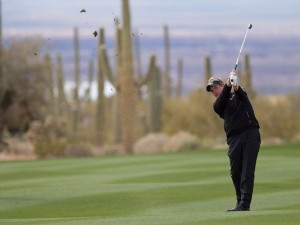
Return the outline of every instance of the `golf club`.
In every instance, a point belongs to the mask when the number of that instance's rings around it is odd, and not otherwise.
[[[241,53],[246,39],[248,32],[252,27],[252,24],[249,24],[247,28],[247,30],[242,43],[238,56],[236,62],[234,69],[235,70],[236,70],[238,65],[239,59]]]

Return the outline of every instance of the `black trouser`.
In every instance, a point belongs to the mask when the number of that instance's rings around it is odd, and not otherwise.
[[[253,191],[254,184],[255,170],[256,162],[261,142],[259,130],[256,128],[252,128],[233,136],[227,138],[227,142],[229,146],[228,157],[229,155],[231,171],[230,172],[233,183],[235,188],[237,200],[237,204],[245,208],[249,208],[251,203]]]

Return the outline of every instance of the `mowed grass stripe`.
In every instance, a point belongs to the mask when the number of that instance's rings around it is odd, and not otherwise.
[[[19,224],[20,219],[25,224],[190,224],[232,224],[238,221],[241,224],[254,224],[239,220],[245,217],[251,217],[252,222],[257,218],[265,222],[258,224],[291,224],[300,219],[299,203],[300,195],[299,163],[297,149],[290,150],[288,145],[280,148],[262,148],[259,158],[257,167],[255,193],[252,210],[249,214],[231,215],[225,214],[224,210],[234,205],[234,197],[233,188],[230,180],[228,162],[226,151],[205,151],[142,156],[127,156],[100,158],[78,159],[48,160],[25,162],[5,162],[0,164],[0,174],[1,178],[0,189],[0,224]],[[288,223],[284,223],[280,218],[289,216]],[[280,217],[273,221],[273,214]],[[277,165],[285,169],[279,170]]]
[[[99,217],[90,217],[50,218],[20,219],[4,219],[0,220],[0,224],[19,225],[19,224],[30,225],[40,224],[47,225],[87,225],[94,225],[101,224],[105,225],[124,224],[137,225],[141,224],[166,225],[223,225],[241,224],[248,225],[254,224],[273,225],[299,225],[299,210],[271,211],[264,210],[264,211],[249,212],[243,213],[229,214],[218,212],[205,212],[189,213],[188,216],[182,213],[181,214],[167,213],[156,215],[140,215],[132,217],[130,216],[117,218]]]

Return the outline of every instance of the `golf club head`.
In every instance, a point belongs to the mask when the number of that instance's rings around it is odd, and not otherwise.
[[[248,27],[248,29],[251,29],[252,28],[252,24],[249,24]]]

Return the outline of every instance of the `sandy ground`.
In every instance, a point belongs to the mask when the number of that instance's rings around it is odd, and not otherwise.
[[[6,144],[0,146],[0,160],[29,160],[36,159],[36,157],[34,153],[34,147],[29,141],[23,140],[16,138],[10,138],[6,140]]]

